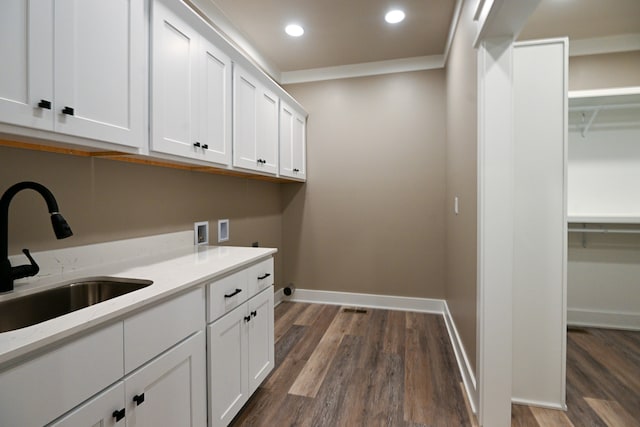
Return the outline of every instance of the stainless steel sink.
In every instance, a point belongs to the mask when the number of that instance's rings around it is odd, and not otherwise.
[[[106,278],[102,277],[76,281],[57,287],[0,302],[0,333],[33,325],[113,298],[147,287],[154,282],[148,280],[117,278]]]

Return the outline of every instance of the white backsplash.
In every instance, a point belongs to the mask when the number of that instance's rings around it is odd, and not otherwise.
[[[151,256],[194,245],[194,230],[184,231],[164,234],[88,245],[31,253],[41,269],[36,277],[40,278],[67,273],[97,266],[103,264],[108,264],[120,262],[143,256]],[[23,253],[9,257],[12,266],[29,263]],[[33,280],[33,278],[16,279],[17,284]]]

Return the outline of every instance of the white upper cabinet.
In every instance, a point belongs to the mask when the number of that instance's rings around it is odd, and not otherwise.
[[[22,126],[40,129],[53,130],[53,114],[52,110],[53,84],[53,0],[43,1],[21,1],[13,0],[0,3],[0,40],[0,56],[2,60],[2,71],[0,75],[0,121]],[[40,109],[39,104],[45,106]]]
[[[281,100],[280,115],[280,167],[279,172],[281,176],[304,180],[306,179],[306,117],[286,103]]]
[[[176,13],[161,2],[155,2],[153,10],[152,93],[152,126],[151,149],[157,152],[226,165],[230,164],[231,152],[231,59],[210,41],[207,36],[212,30],[204,26],[196,15],[185,8],[183,13]]]
[[[279,98],[269,90],[251,74],[238,64],[234,64],[234,113],[233,118],[234,140],[234,155],[233,166],[275,175],[278,171],[278,126]]]
[[[0,36],[13,42],[1,44],[0,50],[3,60],[3,72],[0,78],[0,122],[138,148],[145,143],[145,123],[144,116],[146,73],[145,59],[144,0],[121,0],[106,2],[99,0],[48,0],[44,1],[7,1],[0,4]]]

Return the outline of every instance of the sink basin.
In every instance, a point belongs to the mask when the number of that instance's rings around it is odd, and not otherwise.
[[[117,278],[106,278],[102,277],[76,281],[58,287],[0,302],[0,333],[9,331],[29,326],[93,305],[149,286],[154,282],[148,280]]]

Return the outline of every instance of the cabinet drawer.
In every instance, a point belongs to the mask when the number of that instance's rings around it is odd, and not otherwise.
[[[208,316],[207,321],[211,322],[238,306],[249,298],[247,280],[247,270],[243,270],[207,285],[208,298]]]
[[[274,267],[273,258],[270,258],[252,266],[247,269],[248,275],[249,296],[252,296],[274,284]]]
[[[204,305],[205,297],[203,288],[199,288],[124,320],[124,360],[125,374],[130,372],[198,330],[204,329],[205,322]]]
[[[13,368],[0,373],[0,424],[4,426],[19,426],[24,427],[44,425],[73,408],[93,395],[99,390],[105,389],[123,376],[123,331],[122,321],[75,340]]]

